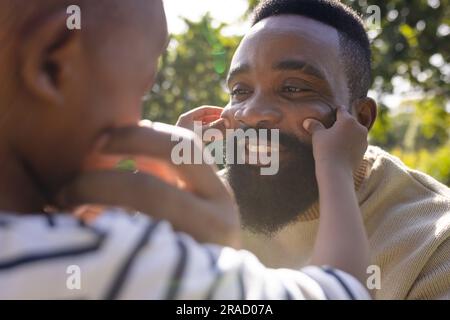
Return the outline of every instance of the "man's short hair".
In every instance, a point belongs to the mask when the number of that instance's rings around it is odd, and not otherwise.
[[[371,85],[371,52],[369,39],[364,27],[364,23],[358,14],[354,10],[347,6],[336,0],[262,0],[253,12],[252,26],[266,18],[279,15],[287,14],[300,15],[321,22],[334,28],[338,31],[340,42],[340,50],[343,64],[348,83],[349,94],[351,103],[360,98],[366,97]]]

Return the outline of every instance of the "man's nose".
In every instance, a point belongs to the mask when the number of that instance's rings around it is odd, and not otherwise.
[[[274,105],[270,103],[259,101],[250,102],[241,108],[237,109],[234,114],[234,120],[245,126],[256,128],[270,128],[276,126],[282,119],[282,114],[280,110]]]

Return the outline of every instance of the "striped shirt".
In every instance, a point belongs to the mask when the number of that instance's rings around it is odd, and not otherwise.
[[[269,269],[263,266],[254,255],[244,250],[240,251],[215,245],[200,245],[186,234],[174,232],[168,222],[156,221],[142,214],[131,215],[119,209],[110,209],[90,225],[85,225],[71,215],[65,214],[50,217],[41,215],[27,216],[0,214],[0,299],[225,299],[369,299],[368,293],[356,279],[341,271],[329,268],[308,267],[299,271],[284,269]]]

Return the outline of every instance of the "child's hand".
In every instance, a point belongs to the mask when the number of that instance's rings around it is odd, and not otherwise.
[[[327,129],[318,121],[314,119],[306,119],[303,124],[304,128],[312,135],[312,139],[313,149],[316,166],[327,165],[344,167],[353,170],[357,169],[361,161],[368,146],[367,138],[368,132],[367,128],[360,124],[355,118],[351,116],[345,108],[341,106],[337,111],[337,121],[331,128]]]
[[[312,136],[313,149],[316,166],[316,175],[319,191],[320,221],[316,241],[311,260],[313,264],[322,265],[328,265],[345,271],[355,276],[364,284],[369,257],[369,242],[365,231],[361,213],[354,187],[353,172],[359,165],[367,148],[367,136],[368,130],[347,112],[343,106],[337,109],[337,119],[334,125],[327,130],[318,120],[308,119],[304,121],[303,126]]]
[[[228,126],[227,120],[220,117],[224,109],[219,107],[209,106],[202,106],[181,115],[177,121],[176,126],[182,127],[190,130],[194,130],[194,122],[202,122],[202,130],[203,132],[208,129],[211,128],[219,129],[220,131],[224,132]],[[211,142],[209,141],[203,141],[206,142]]]
[[[80,175],[71,183],[63,188],[56,202],[61,208],[72,208],[88,204],[128,208],[148,214],[157,219],[164,219],[170,221],[176,230],[188,233],[201,242],[208,242],[231,246],[239,246],[239,218],[237,208],[230,190],[220,181],[215,172],[215,167],[205,163],[196,165],[183,164],[175,166],[171,160],[171,153],[174,146],[179,142],[173,142],[173,137],[189,140],[194,149],[202,148],[202,142],[190,131],[172,126],[157,124],[118,129],[110,133],[106,142],[100,150],[106,155],[122,155],[144,157],[150,158],[166,165],[174,175],[185,183],[183,188],[168,183],[160,173],[152,171],[161,166],[155,167],[152,161],[151,172],[136,172],[120,171],[112,169],[86,172]]]

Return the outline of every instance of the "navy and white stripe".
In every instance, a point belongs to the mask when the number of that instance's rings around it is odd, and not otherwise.
[[[54,216],[50,225],[46,216],[19,216],[0,214],[0,299],[98,299],[327,299],[369,299],[368,293],[357,280],[341,271],[328,268],[309,267],[300,271],[265,268],[254,255],[244,250],[238,251],[213,245],[200,245],[187,235],[174,232],[169,223],[155,221],[142,215],[132,216],[122,210],[109,210],[91,225],[86,226],[70,215]],[[81,271],[81,290],[69,290],[66,285],[68,277],[67,268],[72,265],[78,266]]]

